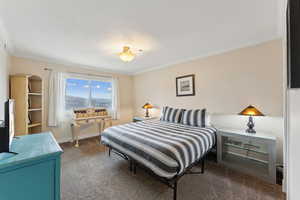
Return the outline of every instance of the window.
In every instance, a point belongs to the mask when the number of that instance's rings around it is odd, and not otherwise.
[[[91,80],[75,78],[68,78],[66,79],[65,102],[65,106],[66,110],[78,109],[82,108],[93,107],[104,107],[111,111],[112,107],[112,82],[110,81],[95,80]]]

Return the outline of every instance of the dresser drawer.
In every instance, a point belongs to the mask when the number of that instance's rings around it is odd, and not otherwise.
[[[15,200],[19,199],[30,200],[55,200],[55,167],[56,160],[47,160],[49,161],[34,164],[1,173],[0,174],[0,200]]]

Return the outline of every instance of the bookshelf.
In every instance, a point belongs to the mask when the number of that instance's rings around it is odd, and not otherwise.
[[[43,83],[41,78],[39,76],[31,75],[17,74],[19,75],[10,75],[10,98],[15,100],[15,117],[16,115],[15,124],[15,135],[24,135],[38,133],[42,131],[43,107],[43,96],[42,87]]]

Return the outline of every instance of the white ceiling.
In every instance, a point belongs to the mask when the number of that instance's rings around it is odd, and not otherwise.
[[[140,0],[5,0],[0,0],[0,17],[14,47],[13,55],[36,58],[64,64],[74,64],[93,67],[108,71],[114,71],[122,73],[135,73],[175,63],[257,43],[278,37],[278,0],[272,0],[154,0],[148,1]],[[144,49],[143,53],[139,54],[133,62],[123,63],[116,54],[121,51],[123,45],[129,45],[136,49]]]

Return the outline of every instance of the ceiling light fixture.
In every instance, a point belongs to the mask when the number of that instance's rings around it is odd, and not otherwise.
[[[123,48],[123,52],[120,53],[119,56],[122,61],[126,62],[130,62],[135,58],[135,54],[131,51],[129,46],[124,46]]]

